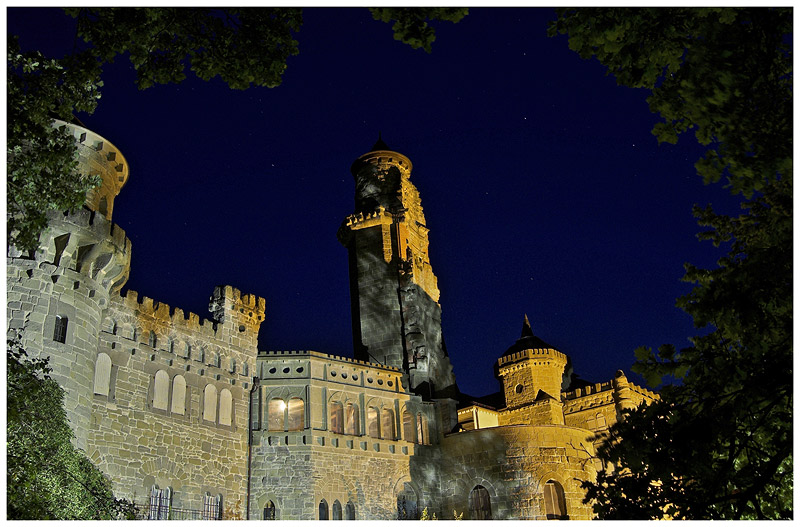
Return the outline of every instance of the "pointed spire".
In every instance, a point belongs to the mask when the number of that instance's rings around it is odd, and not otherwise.
[[[534,337],[533,333],[527,314],[525,314],[524,319],[521,336],[520,338],[529,337]]]
[[[379,130],[379,137],[377,142],[375,143],[370,151],[389,150],[391,150],[390,149],[387,144],[383,141],[381,136],[381,132]]]

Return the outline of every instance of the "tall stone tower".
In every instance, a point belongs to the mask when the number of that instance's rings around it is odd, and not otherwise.
[[[428,250],[428,231],[418,190],[410,180],[412,163],[406,156],[391,150],[380,138],[370,151],[357,159],[350,168],[355,181],[355,214],[348,216],[339,229],[338,239],[349,250],[349,264],[354,351],[356,359],[397,367],[407,373],[411,390],[426,398],[444,398],[454,396],[457,391],[451,365],[443,341],[437,280],[431,268]]]
[[[8,328],[9,338],[19,338],[28,355],[33,357],[50,356],[51,375],[65,390],[64,404],[75,434],[76,445],[84,450],[87,445],[98,341],[97,336],[112,293],[118,293],[129,277],[131,245],[123,230],[111,222],[114,199],[128,178],[128,165],[119,150],[104,138],[81,126],[56,121],[55,126],[64,127],[72,133],[77,143],[80,168],[83,172],[101,177],[102,184],[88,194],[83,208],[72,214],[57,212],[50,213],[48,227],[40,236],[38,249],[32,254],[22,252],[13,247],[9,247],[7,262]]]

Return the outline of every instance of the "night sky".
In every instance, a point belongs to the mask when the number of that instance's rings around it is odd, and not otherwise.
[[[297,35],[301,54],[290,58],[281,87],[232,91],[218,79],[205,83],[190,75],[184,83],[137,90],[127,57],[105,67],[101,103],[94,114],[78,116],[91,129],[118,146],[130,165],[130,179],[115,202],[114,219],[132,241],[132,271],[126,288],[209,319],[207,301],[215,285],[229,284],[267,299],[267,317],[260,334],[260,350],[311,350],[352,357],[347,250],[336,241],[337,228],[354,207],[354,182],[348,170],[353,160],[370,149],[380,134],[390,148],[410,157],[430,232],[430,261],[439,280],[445,341],[461,391],[478,396],[499,390],[492,372],[495,361],[519,336],[525,313],[536,335],[571,357],[576,373],[593,383],[609,380],[618,368],[642,384],[630,371],[636,346],[685,345],[695,332],[691,318],[673,305],[691,286],[680,281],[685,261],[712,267],[723,251],[695,238],[700,229],[691,213],[692,205],[712,203],[723,212],[734,213],[739,207],[722,185],[704,186],[692,165],[703,154],[693,137],[683,137],[678,145],[659,145],[650,131],[657,118],[646,106],[648,91],[619,87],[598,62],[584,60],[568,49],[566,37],[547,38],[547,22],[555,17],[552,9],[473,9],[459,24],[435,23],[437,35],[431,55],[394,41],[390,25],[374,21],[366,8],[310,8]],[[58,9],[7,9],[8,34],[19,34],[22,50],[37,49],[58,58],[74,45],[75,21]]]

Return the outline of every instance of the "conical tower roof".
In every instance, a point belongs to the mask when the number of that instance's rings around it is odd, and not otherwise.
[[[523,350],[530,349],[555,349],[555,348],[538,337],[534,335],[532,328],[527,315],[525,315],[521,334],[521,337],[510,347],[506,351],[502,356],[508,356]]]

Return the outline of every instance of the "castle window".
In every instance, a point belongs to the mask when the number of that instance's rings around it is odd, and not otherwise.
[[[265,506],[263,510],[263,515],[262,520],[276,520],[276,509],[274,504],[272,501],[268,501]]]
[[[283,399],[275,398],[270,401],[268,407],[268,427],[269,431],[284,431],[286,404]]]
[[[221,425],[231,426],[232,422],[232,393],[227,389],[222,389],[220,393],[220,399],[219,422]]]
[[[210,493],[206,492],[204,496],[201,520],[218,520],[222,519],[221,500],[221,495],[212,496]]]
[[[599,430],[603,430],[607,428],[607,425],[606,420],[604,414],[600,413],[599,412],[596,416],[596,428]]]
[[[187,343],[186,343],[183,357],[187,359],[190,359],[192,350],[191,344]]]
[[[104,320],[103,327],[105,332],[113,334],[116,334],[117,330],[117,325],[115,320],[109,317],[108,317]]]
[[[236,362],[235,358],[231,358],[229,364],[229,372],[234,373],[236,370]]]
[[[403,440],[410,442],[415,442],[415,433],[414,416],[409,412],[404,410],[402,414],[403,426]]]
[[[108,396],[110,388],[110,380],[112,363],[110,357],[104,353],[100,353],[97,358],[95,367],[94,386],[94,393],[101,395]]]
[[[332,432],[340,434],[344,433],[344,422],[343,407],[340,402],[330,402],[330,416],[331,426],[330,428]]]
[[[379,422],[378,415],[378,410],[370,406],[367,410],[367,423],[368,435],[373,438],[380,438]]]
[[[329,519],[329,515],[328,513],[329,511],[327,502],[323,499],[320,503],[318,508],[319,512],[319,520],[327,520]]]
[[[168,339],[167,349],[169,353],[174,353],[174,340],[170,338],[171,339]]]
[[[296,431],[303,430],[305,422],[304,401],[299,398],[293,398],[289,400],[288,409],[288,431]]]
[[[55,319],[53,338],[54,341],[64,343],[66,342],[66,338],[68,322],[68,317],[58,315]]]
[[[392,410],[384,407],[381,411],[381,438],[386,439],[394,440],[396,435],[395,432],[395,427],[394,414]]]
[[[347,406],[345,416],[345,433],[352,435],[360,435],[359,418],[359,410],[358,405],[350,403]]]
[[[204,390],[204,397],[203,420],[212,422],[216,422],[217,396],[217,390],[215,386],[209,383]]]
[[[184,377],[180,375],[176,375],[173,380],[172,387],[172,393],[171,412],[177,414],[184,415],[185,411],[186,389],[186,382]]]
[[[155,332],[151,330],[149,334],[148,342],[150,347],[155,348],[157,347],[157,336]]]
[[[404,485],[403,490],[397,495],[397,503],[398,519],[403,520],[414,520],[418,519],[417,497],[416,491],[407,481]]]
[[[164,410],[168,410],[169,392],[169,377],[166,371],[160,370],[156,372],[154,383],[153,408]]]
[[[148,517],[149,520],[168,520],[171,503],[171,489],[168,487],[164,489],[160,489],[158,485],[154,485],[151,489]]]
[[[221,361],[220,357],[218,353],[215,353],[213,361],[213,366],[220,368],[221,366]]]
[[[204,362],[205,358],[205,348],[201,347],[198,351],[195,357],[195,360],[199,362]]]
[[[342,507],[339,501],[335,500],[332,507],[332,520],[342,520]]]
[[[249,375],[249,366],[247,362],[244,362],[242,365],[242,375],[246,377]]]
[[[348,520],[354,520],[356,519],[355,508],[354,503],[353,505],[352,501],[348,501],[345,508],[345,519]]]
[[[549,480],[545,485],[544,491],[545,503],[545,510],[547,519],[568,519],[566,511],[565,499],[563,487],[557,481]]]
[[[490,520],[492,519],[489,493],[485,487],[479,485],[474,487],[469,496],[469,500],[470,520]]]

